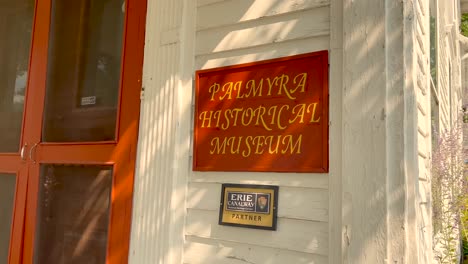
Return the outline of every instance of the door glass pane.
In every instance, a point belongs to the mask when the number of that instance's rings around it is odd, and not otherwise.
[[[105,263],[109,221],[110,199],[112,184],[112,166],[83,166],[61,165],[42,165],[41,169],[39,194],[34,263],[39,264],[48,264],[52,263],[61,264],[100,264]]]
[[[18,0],[12,1],[0,0],[0,95],[0,152],[17,152],[19,148],[24,107],[24,103],[28,72],[29,55],[31,39],[33,13],[34,7],[34,0]]]
[[[44,124],[43,129],[43,142],[66,142],[105,141],[115,139],[116,121],[119,91],[124,14],[124,0],[52,0],[52,14],[49,39],[49,48],[47,81]]]
[[[16,179],[15,175],[7,174],[0,174],[0,263],[8,263],[8,255],[9,249],[12,220],[14,201],[15,191]]]

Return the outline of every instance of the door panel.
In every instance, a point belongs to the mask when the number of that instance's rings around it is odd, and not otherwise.
[[[38,160],[45,163],[64,163],[66,162],[78,164],[94,164],[98,163],[100,164],[109,162],[113,160],[112,157],[115,153],[116,143],[98,144],[80,144],[82,145],[74,144],[52,144],[41,144],[36,153]]]
[[[23,263],[126,263],[128,256],[132,198],[138,128],[140,95],[144,44],[144,33],[146,0],[80,0],[75,1],[61,0],[37,0],[33,50],[31,61],[30,91],[27,98],[24,136],[28,145],[26,159],[28,166],[27,197],[23,252]]]
[[[78,0],[74,1],[64,0],[52,0],[52,15],[49,34],[49,45],[48,66],[44,120],[42,138],[42,142],[75,142],[108,141],[115,140],[117,116],[117,106],[119,94],[121,66],[123,27],[125,17],[123,0]]]
[[[24,226],[27,180],[27,166],[18,166],[14,169],[12,166],[8,169],[4,169],[3,163],[6,161],[0,157],[1,172],[0,170],[0,263],[20,263],[22,252],[22,246]]]
[[[0,0],[0,37],[1,35],[0,47],[0,121],[0,153],[10,152],[18,152],[20,147],[21,133],[25,100],[26,86],[28,75],[28,69],[30,49],[32,26],[34,11],[34,0],[4,1]]]
[[[25,111],[28,88],[29,65],[30,49],[32,38],[35,0],[20,0],[12,1],[0,0],[0,121],[0,243],[0,263],[20,263],[22,254],[22,247],[24,223],[28,169],[24,158],[27,152],[26,147],[22,142],[24,138]]]
[[[10,240],[11,234],[11,229],[13,217],[14,201],[16,186],[16,175],[10,174],[0,173],[0,263],[7,263],[8,261]]]
[[[0,0],[0,105],[0,222],[0,263],[18,264],[45,263],[125,263],[128,257],[132,197],[138,127],[146,9],[146,0],[18,0],[12,1]]]
[[[36,235],[34,263],[40,264],[57,263],[77,264],[81,263],[96,264],[105,263],[106,257],[110,204],[110,197],[112,186],[112,166],[82,166],[49,164],[41,166]]]
[[[25,219],[26,201],[27,192],[28,172],[28,168],[24,162],[22,162],[22,165],[19,170],[14,173],[8,173],[16,176],[16,183],[14,203],[14,207],[13,212],[14,212],[13,221],[11,229],[10,251],[9,262],[10,264],[21,263],[22,256],[23,250],[23,244]]]

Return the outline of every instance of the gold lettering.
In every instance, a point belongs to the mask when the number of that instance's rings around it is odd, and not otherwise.
[[[277,146],[273,149],[272,150],[273,140],[274,136],[270,136],[266,137],[265,142],[269,139],[269,143],[267,143],[265,143],[269,145],[269,154],[277,154],[278,152],[279,145],[280,143],[281,135],[278,135],[277,138],[275,146]]]
[[[252,136],[247,136],[245,142],[247,148],[247,152],[246,150],[243,150],[242,155],[244,157],[249,157],[251,154],[251,147],[249,142],[249,138],[251,142],[253,138]]]
[[[241,96],[242,82],[243,81],[240,81],[236,82],[234,86],[234,90],[237,90],[237,94],[236,98],[239,99],[244,98],[244,97],[243,93]]]
[[[291,96],[290,92],[286,86],[289,81],[289,76],[285,74],[282,74],[282,75],[275,78],[275,84],[277,84],[277,86],[279,81],[278,96],[279,95],[281,95],[283,90],[288,98],[292,100],[296,99],[296,97]]]
[[[275,119],[277,107],[277,105],[275,105],[271,107],[268,110],[268,115],[272,116],[270,125],[274,125],[275,123]],[[273,109],[273,113],[272,111]]]
[[[262,148],[260,152],[260,148],[263,146],[265,137],[263,136],[256,136],[253,141],[253,142],[256,146],[255,154],[262,154],[264,151]]]
[[[269,79],[271,78],[267,78],[268,84],[269,85],[268,94],[266,95],[270,96],[271,94],[272,88],[275,83],[276,79],[276,78],[272,80]]]
[[[225,137],[222,143],[220,145],[220,138],[218,137],[214,137],[211,141],[211,146],[214,148],[210,150],[210,154],[225,154],[227,140]]]
[[[263,118],[263,117],[266,112],[266,108],[264,106],[260,106],[255,110],[257,117],[257,119],[255,125],[258,126],[261,119],[261,122],[263,126],[267,131],[271,131],[272,129],[268,127],[268,126],[265,122]]]
[[[221,110],[217,110],[219,111],[215,111],[213,117],[213,118],[217,120],[216,123],[216,127],[219,127],[220,118],[221,112]]]
[[[242,136],[238,138],[237,145],[237,149],[234,150],[234,142],[232,142],[230,146],[231,146],[231,154],[240,154],[240,147],[242,140],[243,137]],[[231,137],[234,138],[235,140],[235,137]]]
[[[290,124],[294,123],[299,117],[299,123],[304,123],[304,118],[306,107],[306,105],[304,104],[298,104],[292,109],[292,113],[297,115],[294,117],[294,119],[289,119],[289,124]],[[296,108],[300,108],[299,109],[297,112],[297,114],[296,114],[296,110]]]
[[[294,84],[298,83],[295,89],[292,89],[291,92],[294,93],[300,88],[300,92],[303,93],[305,92],[305,88],[307,77],[307,73],[301,73],[296,76],[295,77],[293,81]],[[300,80],[298,81],[296,81],[298,78],[299,76]]]
[[[220,84],[216,83],[215,83],[210,86],[209,91],[211,94],[211,99],[209,100],[214,101],[214,98],[215,94],[219,92],[220,88]]]
[[[221,125],[221,127],[223,130],[227,130],[228,129],[230,125],[230,121],[228,120],[230,120],[228,116],[228,113],[230,113],[232,117],[232,111],[230,109],[226,109],[224,113],[225,118],[226,122],[226,123]]]
[[[285,106],[287,110],[289,109],[289,105],[283,105],[280,109],[278,113],[277,121],[277,125],[279,129],[283,130],[287,128],[287,126],[281,126],[281,114],[283,110],[283,109]]]
[[[307,109],[307,112],[310,113],[310,107],[313,106],[313,108],[311,118],[309,123],[318,123],[320,121],[321,117],[319,115],[318,120],[315,115],[316,115],[316,111],[318,103],[312,103],[314,104],[310,104]]]
[[[261,155],[267,152],[271,155],[276,154],[290,155],[302,153],[302,134],[296,136],[290,135],[278,135],[260,136],[262,135],[242,137],[244,136],[235,137],[237,136],[219,138],[221,137],[215,137],[211,139],[209,153],[212,155],[226,155],[226,149],[228,150],[228,154],[235,155],[241,155],[245,158],[249,158],[252,154],[257,155]]]
[[[286,135],[282,140],[283,145],[286,145],[286,148],[281,151],[282,154],[285,154],[290,148],[290,154],[293,154],[297,146],[296,154],[300,154],[301,153],[302,135],[301,133],[296,141],[294,145],[293,144],[293,139],[292,135]],[[287,143],[285,141],[286,139],[289,140]]]
[[[228,100],[232,99],[233,82],[229,82],[225,84],[224,84],[222,88],[222,91],[225,92],[224,95],[220,96],[219,99],[220,100],[224,100],[225,97],[228,96]],[[226,87],[227,85],[227,89]]]
[[[205,121],[209,122],[208,123],[207,127],[211,127],[211,120],[213,113],[213,111],[203,111],[199,116],[199,120],[202,120],[202,124],[201,127],[204,128],[205,126]],[[209,115],[207,118],[207,114],[209,113]]]
[[[252,108],[247,108],[246,111],[243,112],[242,119],[241,121],[243,126],[248,126],[250,125],[252,121],[254,116],[254,112]],[[245,118],[247,117],[248,119],[249,117],[248,122],[245,122]]]
[[[250,90],[246,97],[250,97],[252,93],[252,97],[256,97],[258,93],[258,96],[262,96],[263,79],[260,80],[258,84],[258,86],[257,87],[254,79],[251,80],[249,80],[246,85],[246,89],[248,89]]]
[[[233,126],[237,126],[238,114],[243,111],[243,108],[234,108],[233,110],[232,108],[232,112],[231,116],[234,117],[234,121]]]

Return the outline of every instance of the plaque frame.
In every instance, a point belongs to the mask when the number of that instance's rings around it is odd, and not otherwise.
[[[278,195],[279,191],[279,186],[267,185],[241,184],[237,184],[225,183],[227,184],[222,184],[218,224],[220,225],[240,227],[256,229],[271,230],[277,230]],[[228,196],[229,192],[237,194],[240,193],[248,195],[253,195],[256,197],[255,201],[256,207],[258,203],[257,197],[262,196],[266,197],[270,194],[268,204],[269,208],[268,213],[257,211],[257,209],[253,212],[238,210],[227,210],[229,200]],[[255,220],[259,224],[252,223],[249,219],[261,219],[262,216],[265,221],[261,220]],[[234,215],[238,217],[247,218],[247,219],[243,219],[235,218]]]
[[[327,50],[308,53],[209,69],[195,71],[195,97],[192,171],[241,172],[283,172],[306,173],[329,173],[329,55]],[[289,76],[290,83],[303,72],[308,74],[304,93],[294,94],[295,100],[290,100],[284,92],[275,90],[280,86],[274,86],[272,96],[268,95],[268,81],[278,78],[284,74]],[[244,98],[246,86],[249,81],[263,82],[264,92],[255,97],[254,95]],[[256,113],[251,122],[245,126],[234,120],[236,115],[241,115],[238,120],[248,116],[241,113],[233,114],[233,109],[251,110]],[[212,98],[210,90],[213,85],[218,85],[221,92],[228,84],[232,84],[232,97],[218,94]],[[307,112],[304,116],[307,123],[294,118],[293,107],[298,105],[307,105]],[[261,123],[257,124],[260,116],[264,118],[269,130]],[[276,112],[283,111],[280,119]],[[237,87],[235,83],[239,83],[242,87]],[[286,110],[279,110],[284,105]],[[264,110],[266,114],[260,114]],[[298,145],[297,149],[292,147]]]

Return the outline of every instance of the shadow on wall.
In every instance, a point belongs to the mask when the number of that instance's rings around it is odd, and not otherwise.
[[[418,181],[417,168],[411,165],[417,162],[417,151],[412,158],[407,156],[407,151],[416,143],[403,132],[407,129],[418,129],[403,122],[409,117],[408,123],[416,123],[417,119],[411,120],[411,114],[404,113],[405,104],[413,105],[407,98],[416,99],[411,89],[405,89],[406,82],[411,81],[411,74],[407,74],[407,81],[403,68],[406,64],[404,54],[412,54],[412,51],[405,51],[403,44],[403,4],[365,1],[345,1],[344,39],[343,132],[343,218],[345,251],[344,258],[348,263],[383,263],[390,257],[397,262],[404,262],[406,257],[399,254],[404,251],[406,241],[402,241],[410,227],[406,226],[406,220],[410,223],[415,221],[416,216],[410,208],[406,208],[408,201],[416,201],[415,190],[405,192],[405,176]]]
[[[219,261],[246,263],[286,263],[294,258],[297,263],[327,263],[328,254],[340,254],[340,248],[328,248],[328,195],[342,195],[327,192],[328,184],[317,184],[337,175],[327,175],[244,173],[240,174],[230,173],[193,173],[189,178],[205,178],[200,181],[189,180],[189,188],[185,183],[190,172],[184,169],[191,162],[192,122],[193,106],[183,99],[192,96],[191,76],[181,74],[182,65],[169,66],[171,61],[182,59],[174,55],[182,48],[178,42],[162,47],[147,41],[147,50],[155,49],[146,54],[145,98],[143,102],[140,135],[138,175],[134,192],[134,206],[148,210],[134,215],[133,236],[135,243],[132,247],[138,254],[150,257],[163,256],[167,261],[180,248],[161,245],[154,249],[152,241],[165,241],[177,239],[169,236],[169,228],[185,227],[185,263],[215,263]],[[344,12],[350,14],[344,24],[345,38],[347,42],[344,60],[344,86],[341,90],[330,86],[330,92],[343,92],[343,102],[330,102],[330,109],[342,106],[343,124],[335,124],[332,115],[330,130],[342,130],[344,164],[337,164],[331,159],[330,166],[343,166],[344,201],[343,214],[345,259],[350,263],[383,263],[386,257],[387,230],[386,213],[389,207],[403,205],[406,200],[403,183],[395,180],[392,190],[387,194],[387,181],[389,177],[398,176],[404,160],[388,162],[386,149],[393,149],[387,142],[387,117],[395,114],[402,118],[403,99],[386,102],[387,86],[399,90],[394,93],[403,93],[403,75],[385,76],[388,67],[396,67],[391,59],[386,60],[386,46],[400,45],[402,31],[389,32],[385,39],[384,11],[383,2],[355,1],[346,4]],[[213,3],[202,5],[206,1],[199,0],[196,28],[195,69],[216,67],[309,52],[317,50],[329,49],[330,17],[329,1],[322,0],[308,1],[208,1]],[[245,183],[278,184],[285,188],[291,188],[291,196],[280,196],[278,231],[274,232],[217,226],[217,220],[220,185],[224,181],[238,181]],[[171,17],[154,15],[162,27],[171,28],[180,24],[182,1],[177,1]],[[313,220],[297,216],[300,205],[305,204],[314,210],[315,203],[327,205],[321,210],[322,220]],[[171,9],[162,0],[158,12]],[[280,199],[286,199],[292,214],[284,213],[286,201]],[[198,208],[190,208],[202,200],[207,202]],[[396,171],[389,170],[389,166],[396,166]],[[185,196],[188,187],[187,211]],[[394,218],[404,218],[403,212]],[[147,200],[152,205],[143,207]],[[198,252],[195,257],[189,252]],[[175,186],[172,192],[168,186]],[[177,90],[182,86],[187,90]],[[302,195],[294,195],[295,190]]]

